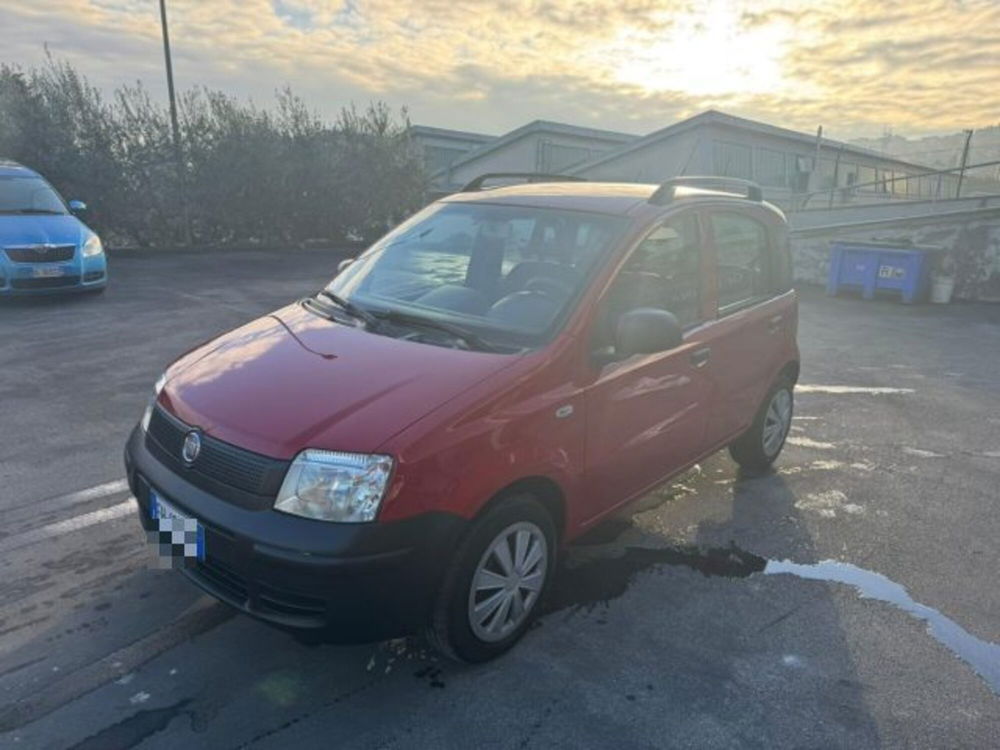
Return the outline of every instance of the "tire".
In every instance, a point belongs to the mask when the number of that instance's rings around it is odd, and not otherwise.
[[[793,381],[783,378],[771,388],[765,397],[750,427],[729,446],[730,455],[743,469],[754,474],[766,472],[780,454],[790,430],[794,408]],[[775,433],[775,419],[780,431]]]
[[[552,516],[531,495],[519,494],[502,501],[477,520],[459,546],[444,576],[425,635],[432,646],[450,658],[469,663],[484,662],[499,656],[511,648],[524,634],[537,614],[554,572],[557,535]],[[519,584],[508,590],[499,585],[503,577],[502,561],[497,555],[501,540],[506,544],[511,563],[516,563],[520,552],[528,574],[512,579]],[[479,624],[472,622],[476,605],[481,609]],[[478,579],[483,588],[473,592],[473,582]],[[545,547],[539,551],[535,547],[543,542]]]

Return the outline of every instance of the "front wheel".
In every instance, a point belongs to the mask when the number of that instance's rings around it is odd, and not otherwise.
[[[780,454],[791,427],[794,403],[792,382],[784,379],[770,389],[749,429],[729,446],[730,455],[743,468],[754,473],[760,473],[766,471]]]
[[[512,647],[525,633],[538,609],[538,605],[548,587],[555,561],[556,532],[551,516],[539,503],[529,496],[521,495],[507,500],[492,509],[476,522],[460,546],[445,576],[426,635],[431,644],[446,655],[464,662],[483,662],[500,655]]]

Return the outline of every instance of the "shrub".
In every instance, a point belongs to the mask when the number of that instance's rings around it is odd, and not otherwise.
[[[179,163],[173,145],[168,108],[152,101],[142,84],[121,87],[107,100],[68,64],[51,60],[41,68],[25,69],[0,63],[0,157],[11,158],[39,171],[66,196],[86,200],[93,209],[88,221],[104,234],[109,244],[176,245],[185,241],[185,226],[191,226],[193,244],[298,244],[309,241],[337,243],[350,239],[370,240],[422,204],[426,184],[420,157],[409,140],[407,112],[394,113],[384,103],[345,107],[333,124],[325,123],[287,88],[277,92],[274,106],[265,109],[206,88],[193,89],[179,96],[181,143]]]

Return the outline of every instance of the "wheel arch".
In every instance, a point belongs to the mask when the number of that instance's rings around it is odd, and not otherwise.
[[[523,494],[529,494],[541,504],[552,518],[556,530],[557,536],[560,541],[565,537],[566,525],[566,502],[565,493],[558,483],[549,477],[541,475],[535,475],[519,479],[507,485],[495,493],[477,512],[476,517],[480,517],[508,499]]]

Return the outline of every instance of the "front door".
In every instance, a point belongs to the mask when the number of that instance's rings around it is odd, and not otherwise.
[[[697,213],[689,211],[671,217],[637,244],[604,294],[596,314],[593,336],[593,381],[586,390],[587,406],[587,521],[593,521],[610,510],[639,495],[698,457],[704,448],[709,383],[704,374],[704,346],[703,295],[702,245]],[[614,333],[618,318],[627,311],[642,307],[657,307],[674,313],[685,327],[684,344],[672,350],[614,361],[613,349]]]

